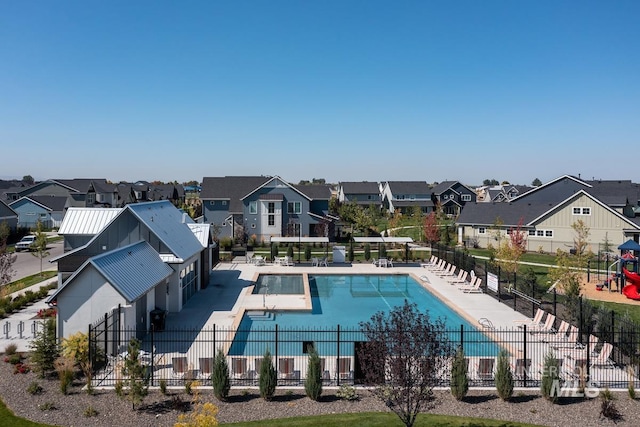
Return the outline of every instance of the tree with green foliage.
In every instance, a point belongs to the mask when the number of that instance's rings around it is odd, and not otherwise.
[[[128,344],[126,357],[124,361],[123,374],[125,377],[124,382],[128,389],[127,398],[132,404],[132,409],[135,410],[135,404],[141,404],[148,391],[147,386],[147,369],[141,362],[139,357],[140,351],[140,341],[132,337]]]
[[[453,353],[444,323],[440,318],[432,322],[428,312],[421,313],[415,304],[405,300],[403,306],[397,306],[389,312],[379,312],[373,315],[369,322],[360,322],[360,328],[366,340],[358,350],[358,355],[366,384],[372,385],[374,395],[383,400],[388,407],[395,412],[406,426],[413,426],[418,414],[433,407],[433,387],[446,380],[445,367],[448,359]]]
[[[44,227],[42,222],[38,219],[36,226],[35,236],[36,236],[35,240],[33,244],[33,248],[32,255],[40,259],[40,274],[42,277],[43,267],[43,259],[50,255],[47,250],[47,246],[48,242],[46,233],[44,231]]]
[[[23,176],[22,180],[25,184],[29,185],[33,185],[35,182],[34,178],[30,175],[26,175],[24,176]]]
[[[273,364],[273,360],[270,351],[267,349],[262,359],[261,365],[260,367],[259,384],[260,395],[263,399],[268,401],[272,399],[276,389],[277,383],[277,374]]]
[[[538,187],[542,185],[542,182],[537,178],[536,178],[532,181],[531,186],[536,187]]]
[[[552,403],[556,403],[559,397],[558,394],[560,387],[559,367],[558,362],[553,352],[549,351],[545,356],[543,364],[543,369],[541,383],[541,393],[544,398]]]
[[[509,353],[503,349],[498,354],[495,376],[495,383],[497,392],[500,398],[505,401],[510,400],[513,395],[514,383],[514,379],[509,360]]]
[[[322,393],[322,384],[321,361],[319,356],[315,348],[312,344],[308,349],[308,354],[309,354],[307,371],[305,383],[305,391],[307,396],[311,399],[317,401]]]
[[[305,244],[304,252],[305,260],[308,261],[311,259],[312,252],[311,247],[309,244]]]
[[[502,240],[497,248],[495,253],[496,261],[503,271],[507,273],[513,274],[517,273],[519,265],[519,260],[526,251],[527,243],[527,233],[522,229],[523,223],[523,219],[522,217],[515,228],[510,228],[507,238]]]
[[[349,262],[353,263],[355,256],[353,244],[353,240],[350,240],[350,242],[348,252],[348,258]]]
[[[459,346],[452,363],[450,382],[450,387],[452,395],[460,402],[467,394],[469,386],[467,359],[465,358],[464,349],[460,346]]]
[[[371,247],[369,243],[365,243],[364,248],[364,258],[367,262],[368,261],[371,259]]]
[[[31,362],[34,367],[34,371],[38,373],[40,378],[44,378],[49,373],[53,371],[55,367],[54,363],[60,354],[60,350],[56,336],[56,322],[54,318],[50,318],[43,322],[42,329],[38,327],[35,337],[30,346],[32,352],[31,357]]]
[[[10,234],[10,229],[6,221],[2,221],[0,224],[0,286],[10,283],[15,272],[12,267],[17,257],[14,253],[7,252],[7,241]]]
[[[92,368],[89,352],[89,342],[88,335],[82,332],[78,332],[66,338],[62,338],[61,349],[62,355],[70,360],[73,360],[80,368],[85,376],[89,389],[91,386]]]
[[[219,400],[225,400],[228,396],[230,389],[230,379],[228,363],[223,351],[219,349],[216,354],[214,361],[213,371],[211,377],[214,395]]]

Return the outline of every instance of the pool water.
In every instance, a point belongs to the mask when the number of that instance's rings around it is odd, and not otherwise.
[[[302,275],[279,275],[262,274],[258,278],[254,287],[253,294],[262,294],[277,295],[288,294],[286,295],[295,294],[304,294],[304,284]]]
[[[230,354],[258,355],[264,353],[264,346],[259,343],[275,342],[275,327],[278,326],[278,351],[294,355],[302,354],[301,341],[313,341],[321,354],[337,354],[337,342],[346,341],[340,344],[340,354],[353,353],[353,342],[365,340],[359,329],[359,323],[369,321],[374,314],[381,311],[388,312],[395,307],[403,305],[405,300],[415,303],[420,311],[428,311],[432,322],[439,318],[443,320],[453,342],[460,342],[460,328],[467,332],[464,341],[464,347],[466,355],[497,355],[498,346],[490,340],[467,321],[408,275],[309,275],[309,282],[312,301],[312,312],[283,311],[246,313],[241,321],[234,341],[231,347]],[[336,330],[339,324],[341,336],[337,336]]]

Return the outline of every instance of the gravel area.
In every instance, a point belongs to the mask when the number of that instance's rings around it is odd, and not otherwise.
[[[192,399],[182,389],[170,390],[169,395],[165,396],[152,389],[139,410],[133,411],[130,403],[117,397],[113,390],[97,390],[93,396],[82,391],[79,381],[68,396],[60,392],[58,379],[38,379],[34,373],[14,374],[12,365],[0,361],[0,396],[10,409],[19,416],[32,420],[60,426],[158,426],[173,426],[180,412],[172,407],[177,399],[188,402]],[[448,391],[436,391],[437,406],[430,412],[444,414],[492,418],[508,421],[521,421],[549,426],[636,426],[640,417],[640,401],[632,401],[626,392],[616,393],[616,405],[624,418],[616,424],[600,417],[600,399],[563,398],[560,404],[554,405],[547,402],[534,391],[523,393],[516,391],[513,402],[503,402],[490,390],[473,390],[462,403],[455,401]],[[354,403],[336,398],[334,389],[326,389],[320,401],[315,402],[305,397],[303,389],[279,390],[273,401],[267,402],[260,399],[256,389],[234,389],[228,402],[219,402],[213,397],[210,389],[204,388],[201,394],[203,400],[215,402],[219,409],[218,420],[222,423],[239,421],[346,412],[383,411],[388,409],[365,390],[359,390],[360,399]],[[43,392],[35,396],[27,392],[28,386],[35,381],[43,387]],[[95,417],[87,418],[84,413],[90,406],[98,412]],[[49,405],[56,409],[42,409]]]

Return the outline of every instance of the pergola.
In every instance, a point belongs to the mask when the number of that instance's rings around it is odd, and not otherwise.
[[[413,243],[413,239],[409,237],[387,237],[381,236],[379,237],[352,237],[353,241],[357,243],[378,243],[378,254],[380,251],[380,245],[388,243],[397,244],[405,243],[405,262],[408,262],[409,252],[409,243]]]
[[[328,256],[328,245],[329,241],[328,237],[290,237],[274,236],[270,238],[271,246],[271,253],[273,258],[273,243],[298,243],[298,262],[301,262],[300,249],[302,243],[321,243],[325,244],[325,256]]]

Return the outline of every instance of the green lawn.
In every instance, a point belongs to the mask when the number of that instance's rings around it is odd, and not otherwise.
[[[392,413],[347,413],[308,417],[297,417],[273,420],[267,420],[237,423],[223,424],[228,426],[241,427],[283,427],[304,426],[342,427],[346,425],[353,425],[374,427],[403,426],[398,417]],[[505,427],[509,426],[518,427],[530,427],[534,424],[515,423],[478,418],[458,417],[427,414],[420,414],[414,425],[418,427],[442,427],[446,426],[453,427],[473,426],[482,427]]]
[[[56,276],[58,272],[54,270],[52,271],[43,271],[41,276],[40,273],[20,279],[10,283],[3,287],[3,291],[7,294],[15,292]]]
[[[592,300],[593,305],[597,306],[604,305],[608,309],[614,311],[619,316],[623,316],[627,313],[636,324],[640,324],[640,305],[636,304],[629,304],[610,302]]]
[[[17,417],[8,409],[4,403],[0,399],[0,424],[4,426],[19,427],[50,427],[49,425],[37,423],[21,418]]]

